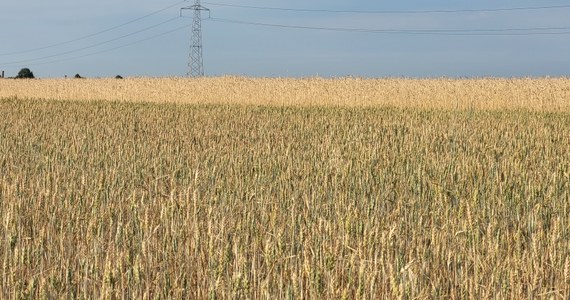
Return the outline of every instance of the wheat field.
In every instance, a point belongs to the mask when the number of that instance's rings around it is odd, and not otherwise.
[[[383,79],[341,78],[334,79],[312,78],[299,79],[279,78],[216,77],[195,79],[175,78],[130,78],[122,80],[112,79],[52,79],[30,80],[0,80],[0,98],[24,98],[60,100],[109,100],[114,101],[195,104],[220,104],[282,106],[345,106],[356,107],[385,106],[405,108],[440,109],[514,110],[521,109],[555,112],[570,111],[570,78],[514,78],[510,79],[492,78],[466,79],[409,79],[405,78]]]
[[[54,80],[0,80],[0,298],[5,299],[479,299],[566,299],[570,298],[570,79],[543,79],[260,79],[225,77],[200,79]]]

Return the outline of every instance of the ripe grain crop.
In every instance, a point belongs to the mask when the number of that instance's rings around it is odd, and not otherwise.
[[[131,101],[90,101],[89,93],[73,94],[77,101],[37,91],[0,100],[0,297],[4,299],[36,298],[217,299],[398,299],[431,298],[437,299],[540,298],[568,299],[570,293],[570,116],[566,110],[568,98],[563,98],[566,80],[558,79],[536,94],[531,79],[520,99],[513,96],[495,106],[483,101],[463,108],[446,91],[437,97],[435,83],[424,82],[434,90],[425,104],[412,86],[391,94],[416,100],[410,103],[392,103],[385,99],[344,101],[342,96],[353,93],[301,80],[290,86],[308,85],[304,91],[315,89],[313,105],[283,95],[287,89],[276,88],[274,99],[291,99],[286,105],[271,101],[270,87],[259,84],[263,79],[228,79],[226,97],[220,87],[203,101],[186,90],[177,102],[174,90],[161,101],[158,95],[143,96],[144,84],[127,99],[111,98],[112,93],[91,89],[93,98]],[[453,95],[503,95],[500,90],[481,90],[471,81],[472,86]],[[233,80],[259,86],[261,98],[255,98],[255,90],[230,91]],[[444,88],[464,83],[441,80]],[[204,87],[204,82],[225,82],[220,79],[205,79],[196,86]],[[31,81],[21,85],[45,85],[44,80]],[[337,93],[332,101],[320,97]],[[141,103],[145,100],[179,103]],[[59,100],[23,99],[33,97]]]
[[[319,106],[325,105],[359,107],[382,106],[420,108],[499,110],[526,109],[551,112],[570,111],[570,78],[538,78],[507,79],[495,78],[463,79],[408,79],[404,78],[384,79],[341,78],[334,79],[312,78],[300,79],[223,77],[217,78],[187,79],[183,78],[131,78],[122,80],[112,79],[81,79],[0,80],[0,98],[17,97],[22,98],[64,100],[111,100],[133,102],[152,102],[161,103],[263,105],[278,106],[282,105]]]

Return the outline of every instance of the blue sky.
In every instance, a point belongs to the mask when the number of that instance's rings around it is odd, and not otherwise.
[[[560,30],[569,34],[506,36],[457,36],[342,32],[232,24],[203,20],[203,39],[205,71],[208,76],[234,75],[282,77],[333,76],[396,77],[565,76],[570,74],[570,30]],[[86,77],[127,76],[183,76],[187,71],[188,50],[190,41],[190,27],[163,36],[111,51],[107,50],[142,40],[190,24],[191,18],[177,18],[180,7],[191,5],[192,1],[183,3],[146,18],[101,34],[63,45],[26,53],[17,52],[53,45],[99,32],[171,6],[180,1],[123,0],[115,1],[56,0],[52,1],[29,0],[25,1],[8,1],[0,5],[0,70],[5,70],[8,76],[14,76],[21,67],[29,67],[39,77],[61,77],[78,73]],[[570,8],[484,12],[400,14],[368,14],[274,11],[218,6],[211,3],[274,7],[340,10],[454,10],[568,5],[563,1],[350,1],[212,0],[205,3],[214,18],[252,22],[302,26],[410,30],[458,30],[557,27],[570,27]],[[133,33],[169,20],[166,24],[138,33]]]

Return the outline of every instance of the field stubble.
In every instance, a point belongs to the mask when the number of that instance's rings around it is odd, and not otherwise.
[[[562,112],[546,112],[527,103],[527,110],[441,109],[390,107],[281,106],[126,103],[119,102],[22,100],[13,98],[0,101],[0,223],[1,298],[276,298],[377,298],[568,298],[570,282],[570,115]]]

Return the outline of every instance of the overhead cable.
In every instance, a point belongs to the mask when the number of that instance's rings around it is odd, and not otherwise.
[[[426,14],[449,13],[462,13],[485,12],[495,12],[516,11],[535,10],[558,9],[570,8],[570,5],[537,6],[525,7],[496,8],[482,9],[464,9],[442,10],[343,10],[321,9],[309,9],[293,8],[275,7],[253,6],[210,2],[204,2],[204,4],[214,6],[238,8],[247,9],[268,10],[302,12],[336,13],[370,14]]]
[[[421,35],[445,35],[474,36],[480,35],[485,36],[490,36],[494,35],[503,36],[534,35],[551,35],[570,34],[570,27],[532,27],[526,28],[486,29],[378,29],[356,28],[327,27],[279,24],[244,21],[218,18],[211,18],[205,20],[216,22],[259,26],[283,28],[332,31],[347,32],[369,33],[386,34],[398,34]]]
[[[58,53],[56,54],[30,59],[10,62],[0,63],[0,65],[6,66],[9,65],[16,65],[24,63],[33,62],[42,60],[61,56],[78,52],[96,47],[110,43],[124,38],[129,37],[142,32],[158,27],[162,25],[173,21],[180,18],[179,17],[175,17],[168,20],[162,22],[142,29],[137,31],[108,40],[72,50]]]
[[[119,28],[136,22],[160,13],[174,7],[180,5],[186,1],[180,1],[176,3],[169,6],[137,18],[115,26],[90,34],[62,42],[36,48],[29,49],[16,51],[7,53],[0,53],[0,56],[7,56],[18,55],[28,53],[35,52],[60,46],[72,43],[83,40],[106,33]]]
[[[138,40],[119,46],[99,51],[72,57],[55,60],[45,62],[33,63],[28,65],[32,66],[45,65],[68,61],[82,58],[96,55],[114,51],[123,48],[161,37],[183,29],[188,28],[192,26],[191,23],[183,26],[179,27],[142,39]]]

